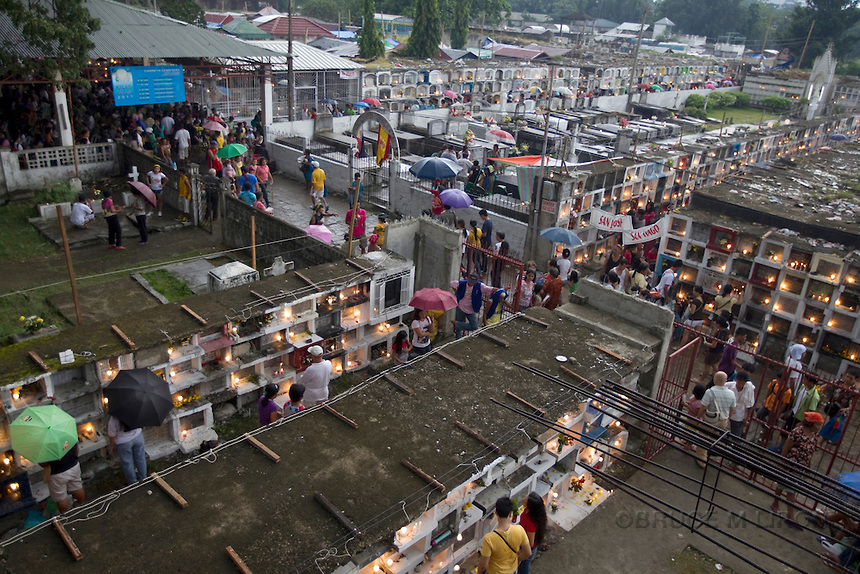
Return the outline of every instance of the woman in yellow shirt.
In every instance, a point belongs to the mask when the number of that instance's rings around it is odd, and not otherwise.
[[[466,244],[471,247],[480,247],[483,234],[476,220],[471,220],[469,224],[470,226],[470,230],[467,237]],[[466,250],[470,263],[469,267],[476,272],[480,274],[480,270],[481,254],[475,249],[471,249],[467,248]]]

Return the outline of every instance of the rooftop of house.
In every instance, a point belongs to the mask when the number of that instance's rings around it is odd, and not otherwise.
[[[321,408],[312,408],[254,435],[283,459],[275,464],[241,438],[190,464],[186,461],[160,473],[189,503],[181,510],[152,482],[93,503],[104,511],[89,517],[87,507],[74,508],[67,517],[75,525],[70,534],[86,559],[73,563],[53,528],[42,528],[3,549],[4,559],[23,571],[108,572],[120,564],[129,571],[191,570],[226,573],[231,566],[223,548],[231,546],[254,573],[321,570],[330,573],[349,559],[376,558],[390,547],[394,533],[459,486],[472,481],[502,456],[521,457],[537,449],[536,440],[546,429],[492,402],[491,398],[519,408],[524,405],[505,393],[510,392],[547,411],[549,421],[575,411],[579,400],[570,389],[515,365],[526,364],[569,382],[581,384],[558,368],[557,356],[569,357],[570,369],[591,381],[622,380],[654,357],[651,344],[661,338],[645,333],[645,344],[616,338],[541,307],[527,313],[548,326],[514,317],[492,328],[491,334],[510,343],[509,349],[478,335],[447,344],[444,351],[465,365],[461,370],[434,353],[387,373],[415,392],[406,395],[381,375],[372,378],[329,404],[358,425],[354,429]],[[363,536],[356,538],[313,498],[320,492],[356,526]],[[401,464],[405,459],[448,487],[445,493],[433,489]],[[502,449],[499,455],[459,429],[456,421],[466,425]],[[445,502],[453,512],[459,505],[457,498]],[[600,349],[598,345],[627,359],[629,364]]]

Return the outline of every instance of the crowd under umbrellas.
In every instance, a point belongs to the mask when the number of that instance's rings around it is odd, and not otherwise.
[[[10,426],[11,448],[30,461],[42,466],[51,499],[56,503],[59,512],[66,512],[71,507],[69,493],[78,505],[84,503],[85,497],[79,460],[79,442],[77,424],[73,417],[54,404],[27,407]],[[174,406],[167,382],[148,369],[120,370],[115,379],[103,390],[110,417],[108,424],[111,451],[118,454],[126,481],[130,484],[144,480],[147,476],[142,427],[160,427]]]

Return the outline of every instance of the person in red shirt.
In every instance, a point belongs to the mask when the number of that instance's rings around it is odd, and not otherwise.
[[[557,267],[551,267],[549,270],[549,277],[545,282],[542,292],[544,296],[542,306],[551,310],[553,310],[561,304],[562,281],[559,275],[559,271]]]
[[[353,223],[353,209],[348,210],[345,218],[345,222],[350,225],[352,232],[352,238],[358,240],[360,249],[362,254],[366,253],[368,245],[368,239],[366,236],[365,226],[366,222],[366,214],[365,210],[361,208],[360,201],[356,201],[355,220]]]
[[[545,506],[541,497],[535,492],[531,492],[526,499],[525,507],[525,511],[520,515],[518,523],[523,527],[527,534],[531,549],[531,556],[520,563],[516,574],[530,574],[530,566],[536,555],[538,546],[542,543],[546,532],[547,524],[547,515]]]

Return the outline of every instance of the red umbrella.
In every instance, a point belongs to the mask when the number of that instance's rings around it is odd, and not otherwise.
[[[128,182],[131,187],[139,191],[144,198],[153,206],[156,206],[157,203],[155,195],[149,187],[145,184],[141,182],[135,181]]]
[[[453,100],[459,99],[459,95],[454,92],[450,90],[446,90],[442,91],[443,95]]]
[[[361,101],[371,106],[381,107],[381,102],[377,99],[369,97],[362,99]]]
[[[219,122],[213,120],[209,120],[204,122],[202,126],[204,130],[217,131],[224,133],[228,132],[228,128],[223,124]]]
[[[512,144],[516,143],[516,141],[512,134],[506,131],[499,129],[489,130],[490,134],[497,137],[502,143]]]
[[[651,86],[649,84],[645,83],[641,83],[636,86],[640,89],[647,89]]]
[[[409,303],[409,305],[415,308],[429,311],[431,310],[442,311],[446,311],[457,306],[457,301],[453,294],[447,291],[437,288],[424,288],[415,293]]]

